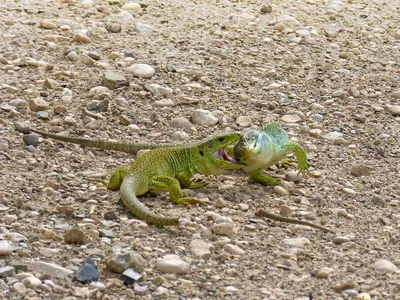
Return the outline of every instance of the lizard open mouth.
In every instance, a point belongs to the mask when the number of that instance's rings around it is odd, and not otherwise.
[[[243,164],[235,160],[227,154],[224,148],[221,148],[221,149],[214,153],[213,152],[213,156],[218,158],[224,160],[233,164]]]

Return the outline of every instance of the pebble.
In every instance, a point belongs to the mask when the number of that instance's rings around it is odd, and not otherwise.
[[[236,119],[235,123],[239,126],[245,128],[250,127],[252,125],[252,121],[250,117],[244,116],[240,116]]]
[[[382,205],[386,202],[385,201],[381,196],[374,194],[376,195],[373,195],[371,200],[372,202],[373,203],[378,205]]]
[[[89,283],[95,281],[99,278],[99,272],[94,264],[94,261],[89,257],[88,257],[85,262],[83,266],[77,271],[75,278],[76,278],[78,282],[85,283]]]
[[[288,238],[283,240],[283,243],[290,247],[299,248],[304,248],[305,245],[310,244],[311,244],[310,240],[309,240],[306,238]]]
[[[394,116],[400,116],[400,106],[392,106],[390,109],[391,114]]]
[[[70,270],[62,267],[62,266],[52,263],[50,263],[42,261],[33,261],[35,262],[31,262],[28,266],[29,270],[45,275],[61,279],[64,279],[68,277],[74,273]]]
[[[234,234],[234,224],[231,222],[223,222],[221,223],[215,224],[211,227],[211,231],[216,234],[218,235],[222,235],[231,236]]]
[[[190,121],[183,117],[176,117],[178,118],[174,118],[169,122],[169,126],[175,128],[188,129],[192,128],[193,125],[190,122]]]
[[[212,126],[217,124],[218,122],[218,118],[210,111],[202,109],[198,109],[194,110],[191,117],[193,124],[201,125],[206,126]]]
[[[122,273],[122,277],[124,281],[125,284],[128,285],[138,282],[142,281],[143,279],[143,275],[142,275],[131,268],[129,268]]]
[[[348,295],[346,296],[354,297],[358,295],[358,291],[354,289],[345,289],[347,290],[343,290],[342,293]]]
[[[27,146],[31,145],[35,147],[37,147],[39,140],[38,141],[38,136],[35,134],[26,134],[23,136],[23,140],[24,142]]]
[[[333,243],[337,244],[341,244],[350,242],[351,241],[350,238],[349,238],[345,236],[340,236],[333,238]]]
[[[361,164],[353,166],[352,167],[350,171],[350,174],[355,177],[359,177],[367,174],[370,173],[371,169],[370,167],[365,165],[359,165]]]
[[[128,131],[132,133],[140,133],[141,131],[141,130],[138,125],[134,124],[129,124],[127,127]]]
[[[64,240],[66,243],[70,243],[82,245],[87,243],[87,238],[85,234],[80,229],[74,228],[73,229],[67,230],[64,235]]]
[[[4,240],[0,240],[0,256],[7,256],[11,254],[13,250],[13,248],[12,246],[8,241]]]
[[[14,284],[13,284],[11,288],[12,291],[20,295],[25,295],[27,291],[27,289],[23,283],[19,282],[18,282]]]
[[[138,22],[135,25],[135,31],[139,33],[150,33],[154,31],[153,27],[151,25]]]
[[[303,174],[298,172],[298,171],[291,170],[291,171],[286,172],[285,177],[286,180],[294,182],[300,182],[302,180],[303,176]]]
[[[398,269],[396,265],[395,265],[390,261],[386,259],[380,259],[371,265],[372,268],[377,270],[383,273],[392,273],[397,271]]]
[[[199,258],[206,259],[210,258],[212,251],[215,247],[213,245],[208,243],[201,239],[194,239],[190,242],[189,247],[189,251],[194,258]]]
[[[129,83],[124,75],[109,71],[108,71],[104,73],[103,78],[102,85],[105,86],[111,90],[123,87],[128,87],[129,85]]]
[[[300,115],[299,117],[297,114],[291,114],[289,115],[283,115],[280,119],[282,122],[287,123],[296,123],[300,121],[301,121]]]
[[[286,28],[285,24],[281,22],[276,23],[273,27],[273,29],[281,32]]]
[[[237,245],[229,244],[225,244],[222,250],[230,254],[237,256],[241,256],[245,255],[245,251],[238,246]]]
[[[346,290],[349,289],[354,289],[358,287],[357,283],[353,281],[348,281],[343,283],[342,283],[335,286],[335,290],[340,291]]]
[[[106,263],[108,268],[112,271],[117,273],[121,273],[128,268],[132,268],[138,272],[143,272],[146,262],[140,254],[137,251],[121,249],[114,252],[106,258]]]
[[[85,34],[79,33],[75,35],[72,41],[82,43],[91,43],[91,42],[90,38]]]
[[[0,278],[10,277],[14,276],[15,272],[15,268],[12,266],[3,266],[5,267],[0,267]]]
[[[249,205],[242,203],[241,203],[238,205],[240,210],[243,211],[248,211],[249,209]]]
[[[96,282],[91,282],[89,285],[89,287],[92,287],[98,289],[100,291],[105,291],[107,288],[105,284],[101,282],[95,281]]]
[[[333,269],[325,267],[322,268],[317,272],[316,277],[319,278],[328,278],[331,273],[332,273]]]
[[[127,2],[129,3],[125,3],[121,8],[123,10],[135,12],[140,10],[141,9],[141,5],[139,3],[131,2]]]
[[[367,293],[361,293],[357,295],[354,298],[354,300],[371,300],[371,296]]]
[[[333,140],[343,137],[343,134],[339,132],[334,131],[332,132],[331,132],[323,136],[325,138],[329,140]]]
[[[0,151],[5,151],[9,148],[9,144],[7,140],[3,139],[0,139]]]
[[[48,21],[45,20],[41,22],[39,27],[45,29],[56,29],[60,26],[58,24]]]
[[[166,255],[160,259],[157,263],[157,269],[162,272],[166,273],[181,274],[187,274],[190,270],[190,264],[182,260],[178,255],[171,254],[167,255]]]
[[[285,196],[289,196],[289,191],[287,190],[283,187],[279,185],[275,185],[273,189],[275,193],[279,194],[277,195]]]
[[[30,99],[28,103],[29,107],[29,109],[35,112],[47,110],[49,107],[49,103],[43,99],[41,98],[33,98],[35,99]]]
[[[350,195],[356,195],[357,193],[356,191],[350,188],[342,188],[342,190],[345,194]]]
[[[191,138],[190,137],[186,132],[182,131],[176,131],[170,136],[171,140],[176,141],[187,141]]]
[[[162,85],[151,83],[153,84],[149,84],[145,85],[145,88],[149,91],[151,92],[154,97],[171,97],[173,93],[173,89],[168,87],[160,86]]]
[[[155,70],[152,66],[145,64],[134,64],[126,69],[129,74],[130,72],[133,76],[143,78],[150,78],[154,75],[156,71]]]
[[[30,288],[35,289],[42,285],[42,283],[40,279],[35,277],[32,275],[27,277],[21,281],[24,285],[26,288]]]

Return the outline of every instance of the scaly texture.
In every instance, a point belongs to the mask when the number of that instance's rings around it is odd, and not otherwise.
[[[177,204],[187,204],[198,203],[202,204],[202,201],[192,197],[184,197],[181,187],[196,188],[206,185],[204,182],[198,183],[191,183],[190,178],[193,174],[198,173],[208,175],[216,174],[228,169],[237,169],[242,166],[233,160],[225,153],[224,147],[237,141],[242,135],[238,133],[230,133],[213,136],[202,141],[190,144],[184,147],[175,147],[155,149],[145,153],[134,161],[129,168],[125,167],[119,167],[112,173],[109,182],[104,182],[108,189],[113,190],[120,189],[121,200],[128,209],[136,216],[158,226],[174,225],[178,224],[179,219],[174,217],[171,218],[158,215],[151,211],[140,202],[136,197],[150,191],[162,191],[167,190],[172,201]]]
[[[278,164],[290,153],[294,153],[298,161],[298,169],[302,172],[306,172],[308,169],[308,163],[305,151],[299,144],[289,141],[289,137],[286,131],[279,123],[272,123],[265,126],[260,130],[250,130],[245,132],[242,138],[238,141],[234,147],[234,156],[237,160],[245,165],[242,169],[249,171],[251,179],[263,185],[275,185],[279,183],[279,179],[270,177],[264,174],[264,169],[276,164]]]
[[[309,226],[318,229],[328,232],[332,233],[336,233],[335,232],[325,227],[306,221],[285,217],[275,214],[268,212],[263,209],[261,209],[256,212],[256,215],[262,216],[276,221],[287,223],[303,225]]]

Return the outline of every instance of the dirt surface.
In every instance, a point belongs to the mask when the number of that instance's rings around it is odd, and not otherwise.
[[[73,1],[24,1],[4,0],[0,5],[0,203],[0,297],[4,299],[132,299],[136,296],[146,299],[394,299],[400,299],[400,211],[399,207],[400,107],[400,30],[398,1],[200,1],[144,1],[128,10],[125,1]],[[167,194],[150,194],[140,198],[146,205],[160,214],[182,216],[181,228],[157,228],[136,219],[118,200],[118,193],[109,191],[86,177],[107,177],[116,166],[128,164],[135,158],[127,154],[82,147],[27,135],[24,143],[21,132],[28,127],[79,136],[155,142],[196,140],[220,131],[243,130],[248,126],[258,128],[271,121],[282,121],[291,137],[305,147],[312,165],[309,174],[299,182],[293,182],[293,168],[268,170],[269,175],[284,178],[280,187],[266,187],[249,182],[245,172],[230,172],[206,178],[209,186],[193,191],[186,191],[208,202],[207,206],[182,207],[171,204]],[[324,225],[337,233],[332,234],[305,227],[264,220],[254,214],[259,208]],[[90,255],[101,274],[97,282],[86,285],[73,280],[74,275]],[[140,257],[141,263],[131,262],[113,270],[109,259],[121,252]],[[142,276],[136,282],[125,285],[120,272],[131,266]],[[142,73],[129,66],[147,64]]]

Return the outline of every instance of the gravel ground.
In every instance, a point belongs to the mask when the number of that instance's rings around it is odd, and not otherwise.
[[[0,216],[0,299],[131,299],[136,297],[154,299],[400,299],[400,211],[399,207],[400,107],[400,44],[399,1],[266,1],[148,0],[138,3],[119,1],[64,0],[52,1],[4,0],[0,5]],[[48,131],[89,137],[154,142],[198,140],[216,132],[259,128],[270,121],[281,121],[293,139],[303,145],[312,164],[310,174],[298,181],[291,168],[267,170],[270,175],[283,178],[280,187],[266,187],[249,182],[244,172],[230,172],[206,178],[208,186],[195,191],[184,191],[208,202],[207,206],[184,207],[171,204],[166,194],[148,194],[140,199],[159,214],[182,216],[182,226],[178,228],[157,228],[136,219],[118,200],[118,193],[109,191],[87,177],[106,178],[116,166],[129,164],[133,157],[123,153],[91,149],[41,138],[34,134],[23,134],[29,126]],[[253,214],[259,207],[323,225],[337,234],[261,219]]]

